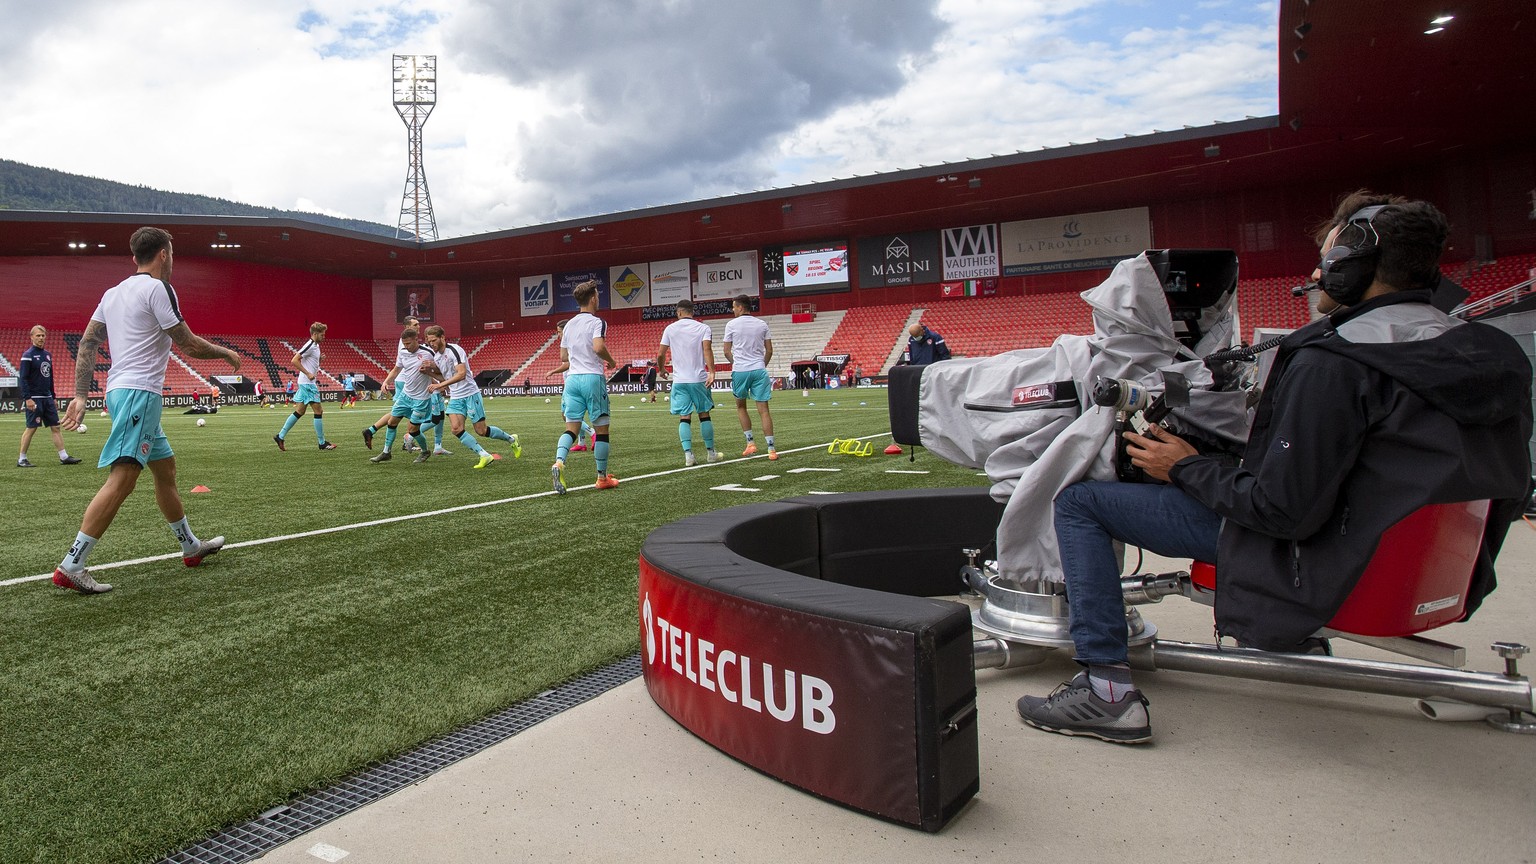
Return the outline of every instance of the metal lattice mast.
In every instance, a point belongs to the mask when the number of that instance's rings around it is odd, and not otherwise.
[[[413,236],[419,243],[439,239],[423,163],[423,128],[436,103],[436,55],[393,55],[393,93],[394,105],[408,130],[409,165],[396,237]]]

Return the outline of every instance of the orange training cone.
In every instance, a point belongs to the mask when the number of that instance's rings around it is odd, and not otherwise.
[[[207,493],[212,492],[210,488],[204,485],[199,484],[190,489],[191,493]]]
[[[899,445],[894,443],[885,448],[884,453],[888,455],[901,455],[903,452],[903,448]]]

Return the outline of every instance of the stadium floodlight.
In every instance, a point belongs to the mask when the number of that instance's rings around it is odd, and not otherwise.
[[[436,103],[436,71],[437,59],[435,55],[393,55],[393,96],[396,109],[408,129],[408,171],[396,237],[408,234],[419,243],[439,239],[423,163],[422,129]]]

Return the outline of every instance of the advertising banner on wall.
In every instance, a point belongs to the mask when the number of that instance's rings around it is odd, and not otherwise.
[[[943,281],[950,281],[981,278],[994,278],[1000,275],[996,225],[984,225],[945,229],[941,232],[943,263]]]
[[[609,268],[610,301],[612,309],[624,309],[641,308],[651,304],[650,280],[650,268],[648,264],[634,264]]]
[[[609,308],[609,293],[607,281],[608,273],[606,267],[599,270],[594,269],[571,271],[554,274],[552,288],[554,314],[574,313],[580,310],[573,296],[574,287],[591,279],[598,282],[599,309]]]
[[[864,238],[858,241],[859,288],[872,288],[940,282],[942,271],[942,259],[938,232],[926,231]]]
[[[550,314],[553,308],[552,282],[554,278],[549,274],[520,277],[519,282],[521,317],[532,317]]]
[[[1120,260],[1136,256],[1152,245],[1149,209],[1142,207],[1005,223],[1000,226],[1001,234],[1000,248],[1004,275],[1018,275],[1111,267]]]
[[[688,258],[651,262],[649,265],[651,305],[674,307],[679,300],[691,298],[691,264]]]
[[[757,262],[757,254],[754,249],[711,257],[695,259],[695,268],[691,299],[698,300],[728,299],[741,294],[756,297],[759,293]]]

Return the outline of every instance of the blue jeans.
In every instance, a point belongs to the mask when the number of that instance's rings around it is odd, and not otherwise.
[[[1126,663],[1128,638],[1119,567],[1111,542],[1116,539],[1162,556],[1215,562],[1221,519],[1214,512],[1172,485],[1086,481],[1064,488],[1055,499],[1054,522],[1070,608],[1070,630],[1079,663],[1087,665],[1109,665]]]

